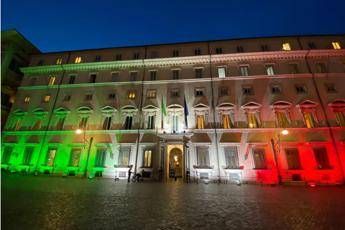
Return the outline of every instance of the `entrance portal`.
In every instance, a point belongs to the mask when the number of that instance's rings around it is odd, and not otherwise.
[[[171,150],[169,155],[169,176],[170,178],[177,177],[182,177],[182,152],[180,149],[176,148],[175,148]]]
[[[184,178],[184,169],[185,165],[183,153],[183,145],[178,145],[172,144],[174,145],[168,145],[167,151],[166,170],[166,178]]]

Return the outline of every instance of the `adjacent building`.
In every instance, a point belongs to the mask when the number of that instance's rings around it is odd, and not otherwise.
[[[1,56],[2,60],[1,65],[1,87],[2,85],[1,94],[1,128],[3,128],[9,114],[11,107],[15,100],[15,96],[17,91],[18,86],[20,86],[23,74],[20,70],[21,66],[22,67],[28,66],[31,53],[32,54],[37,54],[41,52],[21,34],[15,30],[7,30],[1,32]]]
[[[12,171],[36,172],[49,174],[92,177],[98,176],[127,179],[129,169],[153,180],[167,181],[172,177],[195,180],[210,180],[228,182],[246,182],[270,184],[285,183],[303,183],[340,184],[344,182],[345,156],[345,39],[343,35],[325,36],[278,37],[198,42],[60,52],[32,55],[29,67],[21,68],[24,77],[3,133],[2,144],[2,168]]]

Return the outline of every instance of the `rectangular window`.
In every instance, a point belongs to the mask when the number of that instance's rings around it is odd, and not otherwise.
[[[134,100],[136,96],[136,93],[134,91],[130,91],[129,93],[128,91],[128,99]]]
[[[50,100],[51,96],[49,95],[45,95],[43,99],[44,104],[45,103],[48,103]]]
[[[274,69],[273,65],[266,65],[266,74],[270,76],[274,75],[275,73],[274,74]]]
[[[103,126],[103,130],[110,130],[111,129],[112,121],[112,117],[111,116],[109,117],[105,117],[104,119]]]
[[[1,164],[6,164],[6,165],[10,163],[11,156],[13,149],[14,148],[10,146],[6,146],[5,148],[4,146],[4,150],[2,155]]]
[[[130,81],[136,81],[137,80],[138,72],[130,72]]]
[[[116,54],[115,59],[117,61],[118,61],[122,60],[122,55],[120,54]]]
[[[202,49],[198,48],[194,50],[194,54],[197,55],[201,55],[201,50]]]
[[[288,111],[275,111],[277,128],[278,127],[282,128],[286,128],[290,126],[290,120],[288,115]]]
[[[34,147],[26,147],[24,153],[23,160],[22,164],[25,165],[30,165],[34,149]]]
[[[63,130],[64,127],[65,117],[62,117],[58,118],[58,121],[56,127],[57,130]]]
[[[157,79],[157,71],[149,71],[150,73],[150,80],[153,81]]]
[[[146,167],[152,167],[152,150],[145,150],[144,153],[144,159],[143,166]]]
[[[147,129],[154,129],[155,127],[155,116],[153,115],[149,115],[148,118]]]
[[[156,90],[152,89],[151,90],[147,90],[147,95],[146,95],[148,99],[155,99],[156,97]]]
[[[66,102],[70,101],[71,97],[71,95],[65,95],[63,101]]]
[[[81,149],[79,148],[73,148],[71,151],[70,155],[69,164],[70,167],[79,167],[79,163],[81,154]]]
[[[333,49],[341,49],[341,46],[339,42],[335,41],[332,42]]]
[[[295,89],[297,94],[306,94],[307,93],[307,89],[305,85],[295,85]]]
[[[56,64],[59,65],[63,64],[62,63],[62,58],[57,58],[56,60]]]
[[[325,86],[327,93],[337,93],[337,91],[335,87],[335,84],[331,83],[326,83]]]
[[[74,63],[76,63],[77,64],[82,62],[82,59],[79,55],[77,58],[76,56]]]
[[[254,91],[252,86],[244,86],[243,85],[242,90],[243,95],[254,95]]]
[[[171,92],[171,97],[179,97],[179,89],[175,88],[177,89],[172,89]]]
[[[308,45],[309,49],[316,49],[316,46],[314,42],[309,42]]]
[[[179,51],[177,50],[173,50],[173,55],[171,56],[175,57],[179,57]]]
[[[259,118],[257,113],[255,112],[247,112],[246,115],[247,113],[247,117],[248,127],[251,128],[259,128],[260,126]]]
[[[54,85],[56,78],[55,76],[50,76],[49,79],[48,85],[50,86]]]
[[[336,121],[338,125],[339,126],[344,127],[345,125],[345,116],[344,112],[338,111],[340,112],[334,112],[335,114]]]
[[[175,133],[179,131],[179,117],[177,115],[173,115],[172,117],[173,123],[172,121],[173,125],[172,129],[173,133]]]
[[[42,121],[41,119],[37,119],[33,126],[32,125],[32,130],[40,130],[41,129]]]
[[[133,55],[133,59],[139,59],[140,58],[140,54],[138,53],[134,53]]]
[[[225,129],[229,129],[233,127],[233,125],[229,114],[222,114],[222,127]]]
[[[112,72],[111,75],[112,81],[114,82],[119,81],[119,72]]]
[[[106,149],[102,148],[98,148],[100,149],[97,149],[95,160],[95,167],[105,167],[106,154],[106,152],[107,154]]]
[[[30,80],[30,86],[34,86],[36,84],[37,78],[35,77],[31,77]]]
[[[219,48],[216,48],[216,54],[222,54],[223,52],[222,48],[221,47],[217,47]]]
[[[176,70],[172,70],[172,76],[173,80],[175,80],[179,79],[179,74],[180,70],[174,69]]]
[[[204,129],[205,127],[205,116],[203,115],[197,115],[196,118],[196,122],[197,120],[196,124],[196,128],[199,129]]]
[[[226,168],[229,169],[238,169],[239,167],[238,151],[236,146],[233,146],[229,147],[225,147],[224,149],[226,164]]]
[[[289,68],[290,74],[298,74],[299,73],[298,64],[294,63],[290,63],[292,64],[289,64]]]
[[[57,150],[56,148],[49,148],[46,155],[46,159],[45,163],[47,167],[48,166],[53,167],[54,165],[54,161],[56,156]]]
[[[281,87],[278,85],[273,85],[271,88],[271,93],[277,95],[277,94],[281,94]]]
[[[261,45],[261,49],[263,52],[268,51],[269,51],[268,45]]]
[[[287,160],[288,168],[290,170],[296,170],[301,169],[300,159],[299,157],[299,153],[297,148],[287,148],[289,149],[285,149],[286,156]]]
[[[208,167],[210,166],[210,162],[209,157],[208,147],[197,146],[196,148],[197,152],[197,163],[198,167],[204,168],[202,167]]]
[[[158,52],[156,51],[152,51],[150,54],[150,58],[153,58],[151,59],[156,58],[158,57]]]
[[[203,76],[203,69],[201,68],[196,68],[195,71],[195,78],[202,78]]]
[[[101,56],[100,55],[96,55],[95,58],[95,62],[100,62],[101,60]]]
[[[85,96],[85,101],[91,101],[93,97],[93,95],[92,94],[88,94],[86,95]]]
[[[86,129],[88,120],[88,117],[82,117],[79,123],[79,128],[82,129]]]
[[[241,46],[237,46],[237,48],[236,48],[238,53],[243,53],[244,51],[243,47]]]
[[[314,113],[309,111],[303,111],[302,114],[303,112],[303,116],[305,123],[306,127],[309,128],[314,128],[316,125],[316,120],[314,116]]]
[[[228,87],[220,87],[219,91],[219,95],[220,97],[224,96],[228,96],[229,94],[229,92]]]
[[[253,149],[253,153],[254,165],[255,169],[265,169],[267,168],[266,163],[265,154],[265,150],[260,148],[261,149]]]
[[[221,78],[225,78],[226,76],[226,68],[224,67],[219,67],[217,68],[218,72],[218,77]]]
[[[69,78],[69,84],[74,84],[75,82],[75,80],[76,76],[74,75],[70,75]]]
[[[21,126],[21,119],[19,118],[17,118],[13,121],[12,126],[10,129],[16,131],[20,130]]]
[[[119,166],[128,167],[130,162],[129,163],[130,157],[130,152],[131,148],[126,146],[121,146],[119,150],[118,160],[118,164]]]
[[[320,169],[329,169],[331,168],[328,157],[326,148],[324,147],[313,148],[315,159],[317,164],[317,168]]]
[[[116,98],[116,94],[114,93],[112,93],[108,95],[108,99],[111,100],[117,99]]]
[[[30,97],[28,96],[27,95],[24,99],[24,103],[29,103],[30,101]]]
[[[290,51],[291,49],[290,43],[286,42],[287,43],[283,43],[282,46],[282,50],[286,51]]]
[[[249,67],[247,66],[240,66],[240,72],[241,76],[249,76]]]
[[[195,91],[195,97],[199,97],[204,96],[204,94],[205,88],[196,88]]]
[[[133,118],[132,116],[127,116],[125,120],[124,128],[127,130],[130,130],[132,128],[132,124]]]
[[[97,74],[93,73],[94,74],[90,74],[89,84],[90,83],[96,83]]]
[[[326,73],[327,72],[326,69],[326,65],[323,63],[316,63],[316,67],[315,65],[316,69],[315,68],[316,72],[317,73]]]

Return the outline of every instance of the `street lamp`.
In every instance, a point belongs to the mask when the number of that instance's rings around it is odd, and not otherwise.
[[[83,139],[84,143],[84,149],[85,147],[85,143],[89,143],[88,149],[87,152],[87,157],[85,169],[84,173],[84,177],[87,177],[88,163],[89,162],[90,152],[93,140],[93,137],[91,137],[89,141],[86,138],[86,132],[82,129],[79,128],[75,130],[75,132],[78,136],[79,135],[83,133],[84,133]]]
[[[275,142],[276,141],[272,138],[271,137],[271,142],[274,154],[274,157],[276,165],[278,177],[278,184],[281,184],[281,177],[278,162],[277,154],[280,155],[281,149],[281,142],[280,135],[281,135],[285,136],[289,134],[289,131],[286,129],[282,129],[277,135],[277,139],[279,139]]]

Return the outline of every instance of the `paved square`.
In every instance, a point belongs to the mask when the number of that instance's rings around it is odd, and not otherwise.
[[[345,229],[345,187],[318,187],[314,188],[298,187],[275,187],[251,185],[238,186],[234,185],[167,183],[150,183],[128,184],[107,179],[97,179],[91,180],[75,178],[67,178],[43,176],[2,175],[2,229]]]

